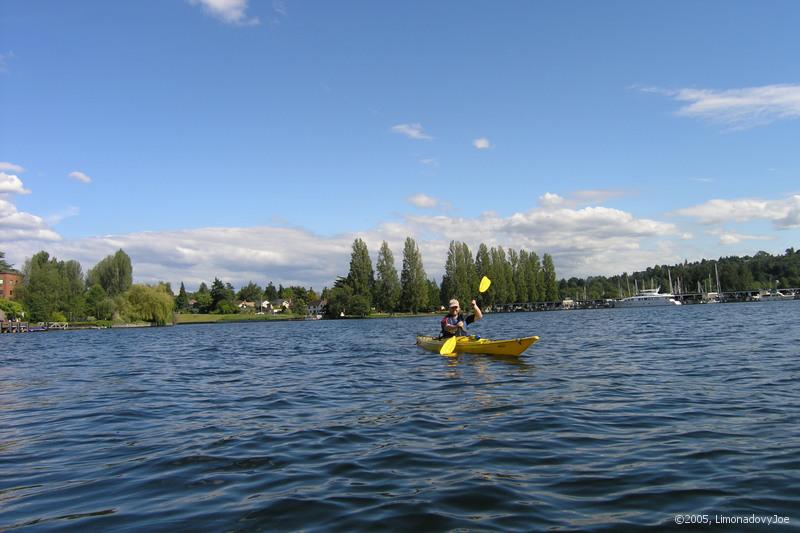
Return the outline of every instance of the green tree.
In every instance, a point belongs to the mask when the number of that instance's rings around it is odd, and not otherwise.
[[[290,311],[294,314],[300,316],[305,316],[308,312],[307,302],[305,298],[301,296],[302,297],[295,296],[292,300],[290,306]]]
[[[544,288],[545,292],[544,296],[546,301],[559,301],[559,287],[556,278],[556,272],[552,258],[549,254],[545,253],[543,257],[543,266]]]
[[[521,249],[518,254],[511,255],[511,250],[510,253],[510,259],[512,263],[513,271],[513,286],[514,284],[516,294],[515,301],[522,302],[528,302],[529,293],[526,272],[529,259],[528,251]]]
[[[211,311],[226,314],[234,312],[236,308],[234,304],[235,295],[232,286],[229,284],[225,284],[217,278],[215,278],[210,291],[211,299]]]
[[[96,283],[99,283],[110,297],[114,297],[123,293],[132,285],[132,266],[130,257],[121,249],[114,254],[106,257],[87,273],[87,285],[91,286]]]
[[[485,276],[492,279],[494,274],[492,270],[491,256],[487,247],[484,243],[480,243],[475,260],[477,275],[478,279],[481,279]],[[495,290],[490,290],[482,296],[482,298],[484,305],[490,306],[495,303]],[[441,302],[446,305],[445,301]]]
[[[424,309],[428,299],[427,288],[427,279],[423,265],[422,258],[416,242],[411,237],[407,237],[405,242],[403,256],[403,265],[401,273],[401,290],[400,305],[402,309],[415,313],[420,310]]]
[[[55,257],[51,259],[48,253],[44,251],[40,251],[25,262],[23,270],[23,284],[19,290],[18,297],[29,311],[31,321],[52,321],[54,313],[58,310],[63,290],[62,280],[60,275],[58,262]]]
[[[6,262],[5,257],[5,253],[1,251],[0,252],[0,272],[3,272],[12,270],[12,265]]]
[[[0,298],[0,310],[6,315],[6,319],[13,320],[20,319],[24,317],[24,309],[22,305],[18,302],[10,300]]]
[[[348,283],[351,287],[355,296],[362,296],[366,299],[367,307],[371,307],[371,300],[373,289],[375,283],[374,274],[371,261],[366,244],[361,238],[356,238],[352,246],[350,269],[347,278]]]
[[[433,311],[439,310],[440,304],[440,287],[434,279],[430,279],[428,282],[428,295],[427,308]]]
[[[127,302],[126,311],[128,320],[149,322],[162,326],[173,320],[174,300],[163,283],[156,286],[137,284],[131,286],[124,296]]]
[[[68,321],[75,321],[86,316],[86,294],[85,283],[80,263],[74,260],[70,260],[58,264],[61,281],[61,296],[59,304],[59,309]]]
[[[532,302],[545,301],[544,294],[541,267],[539,257],[535,252],[531,252],[528,257],[525,273],[526,282],[528,290],[528,296],[527,301]]]
[[[189,299],[185,289],[184,283],[181,281],[179,292],[175,300],[175,305],[178,312],[185,312],[189,307]]]
[[[264,293],[264,300],[268,301],[272,301],[278,299],[278,292],[271,280],[265,288]]]
[[[368,316],[370,313],[370,301],[368,297],[364,295],[354,294],[350,301],[350,307],[349,314],[353,316],[364,317]]]
[[[476,266],[468,246],[464,243],[457,241],[451,241],[445,266],[445,272],[442,283],[445,299],[457,298],[465,309],[467,304],[474,296],[477,289],[478,282]]]
[[[400,295],[400,283],[394,261],[394,257],[386,241],[383,241],[378,255],[377,266],[377,273],[375,285],[375,305],[380,311],[390,312],[394,311],[398,308]]]
[[[261,301],[263,297],[263,293],[260,287],[256,284],[251,281],[245,286],[240,289],[236,295],[236,298],[241,301],[257,302]]]
[[[195,303],[199,313],[206,314],[211,312],[213,304],[213,299],[209,290],[205,282],[201,282],[200,286],[194,295]]]
[[[353,295],[353,291],[344,278],[339,278],[332,289],[330,289],[328,301],[325,311],[326,316],[333,318],[338,318],[349,313]]]

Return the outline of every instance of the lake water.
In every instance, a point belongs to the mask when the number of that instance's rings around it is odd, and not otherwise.
[[[316,531],[608,529],[662,525],[675,528],[674,515],[790,517],[789,530],[800,524],[800,301],[674,307],[489,315],[470,330],[490,339],[538,334],[542,338],[519,359],[472,355],[449,359],[414,347],[414,334],[437,332],[437,318],[232,324],[0,336],[0,528],[112,530]]]

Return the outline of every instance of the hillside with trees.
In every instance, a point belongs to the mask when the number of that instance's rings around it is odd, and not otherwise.
[[[715,265],[719,275],[721,291],[736,291],[800,287],[800,251],[790,248],[782,255],[772,255],[761,250],[753,256],[739,256],[722,257],[716,260],[704,260],[671,265],[656,265],[645,270],[608,277],[598,276],[579,278],[562,279],[558,285],[560,298],[576,298],[583,299],[585,291],[586,299],[619,298],[635,293],[635,287],[660,287],[664,290],[669,290],[671,276],[673,292],[687,293],[700,292],[716,292],[716,278]]]

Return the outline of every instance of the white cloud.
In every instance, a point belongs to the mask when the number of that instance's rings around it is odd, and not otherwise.
[[[410,124],[398,124],[391,127],[392,132],[404,135],[412,139],[419,140],[430,140],[434,138],[423,131],[423,126],[419,123],[414,123]]]
[[[427,166],[434,168],[438,168],[439,166],[439,162],[437,158],[424,158],[419,160],[420,163]]]
[[[74,171],[69,173],[69,177],[77,181],[84,183],[91,183],[92,180],[91,177],[82,172],[78,171]]]
[[[53,214],[45,218],[47,224],[52,225],[56,225],[65,219],[70,218],[76,216],[80,214],[80,209],[75,206],[69,206],[69,207],[59,212]]]
[[[23,242],[27,245],[32,245],[31,241],[56,241],[60,240],[60,236],[49,228],[42,218],[25,212],[19,212],[14,204],[7,200],[0,198],[0,242],[6,243],[11,242],[18,243]],[[41,246],[37,242],[34,246]]]
[[[557,194],[548,192],[545,193],[545,194],[539,197],[538,201],[540,206],[545,207],[553,207],[562,205],[565,203],[565,199]]]
[[[432,208],[438,206],[438,201],[434,198],[429,196],[422,193],[418,193],[407,198],[408,203],[416,206],[422,208]]]
[[[22,166],[18,165],[8,162],[0,162],[0,172],[9,172],[18,174],[26,172]]]
[[[254,17],[249,17],[246,12],[248,7],[248,0],[190,0],[191,4],[196,5],[201,5],[205,11],[219,19],[229,24],[240,25],[254,25],[259,24],[259,19]],[[282,4],[277,3],[279,8]],[[274,5],[274,9],[279,10]]]
[[[489,139],[484,137],[473,140],[473,147],[479,150],[490,149],[492,146]]]
[[[30,194],[29,190],[24,188],[23,182],[16,176],[0,172],[0,243],[20,241],[27,243],[34,241],[55,241],[60,240],[60,236],[48,227],[47,223],[40,217],[29,213],[18,211],[16,206],[8,199],[13,195],[21,195]],[[4,244],[4,251],[8,248]]]
[[[603,204],[610,199],[617,197],[623,196],[628,193],[622,191],[594,189],[588,190],[578,190],[571,193],[566,198],[554,193],[548,192],[538,198],[538,202],[541,207],[552,207],[556,206],[567,207],[578,207]]]
[[[28,194],[31,192],[24,188],[23,182],[15,175],[11,174],[7,174],[4,172],[0,172],[0,194]]]
[[[762,241],[775,240],[775,236],[764,236],[742,234],[719,228],[708,232],[710,234],[719,237],[719,243],[722,245],[732,245],[740,243],[747,240],[760,240]]]
[[[792,195],[783,199],[767,200],[749,198],[729,200],[719,199],[713,199],[699,205],[677,210],[676,214],[696,219],[700,224],[719,224],[731,222],[745,222],[755,220],[765,220],[772,221],[776,228],[781,229],[795,228],[800,227],[800,195]]]
[[[659,263],[680,261],[685,254],[678,244],[682,233],[672,224],[636,217],[629,213],[605,207],[565,208],[556,205],[503,216],[488,212],[471,218],[441,215],[408,216],[398,221],[387,222],[363,232],[326,236],[295,228],[275,227],[236,228],[206,228],[178,231],[146,232],[101,236],[48,244],[47,251],[63,259],[77,259],[88,269],[105,256],[121,248],[131,255],[134,265],[134,278],[140,282],[171,281],[174,285],[184,280],[191,288],[217,277],[238,286],[252,280],[262,284],[270,280],[276,283],[323,287],[347,272],[353,238],[360,237],[366,241],[374,260],[382,240],[386,240],[395,254],[398,270],[401,266],[403,243],[407,236],[415,237],[420,247],[429,277],[441,278],[449,241],[456,240],[466,242],[474,253],[481,242],[491,246],[530,250],[553,255],[559,276],[611,274]],[[10,262],[21,263],[42,245],[21,237],[3,245]],[[51,231],[50,237],[55,241],[59,236]],[[38,219],[39,229],[45,227]]]
[[[681,116],[705,119],[725,124],[735,129],[739,129],[768,124],[777,120],[800,118],[800,85],[792,84],[778,84],[755,87],[721,90],[685,88],[674,90],[662,90],[651,88],[639,88],[645,92],[655,92],[667,95],[686,104],[676,113]]]

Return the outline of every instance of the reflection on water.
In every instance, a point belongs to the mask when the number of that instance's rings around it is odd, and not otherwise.
[[[506,530],[619,528],[671,524],[675,513],[796,516],[800,481],[792,474],[800,463],[800,398],[797,318],[800,301],[756,304],[489,315],[479,324],[482,337],[507,338],[536,334],[543,338],[520,358],[471,355],[445,358],[412,345],[416,331],[436,331],[436,318],[205,326],[2,336],[0,346],[0,530],[33,525],[40,528],[257,530],[466,529]]]

